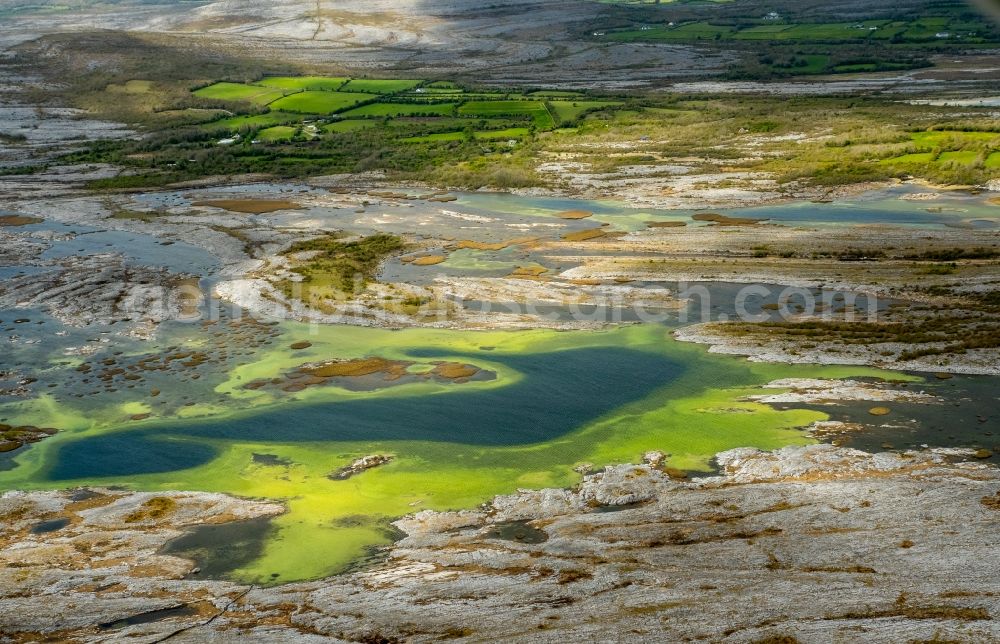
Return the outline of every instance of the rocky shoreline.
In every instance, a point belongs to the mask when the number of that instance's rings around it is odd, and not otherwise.
[[[0,589],[0,629],[9,641],[56,639],[86,642],[128,638],[132,641],[398,641],[530,639],[541,641],[617,639],[624,633],[637,640],[786,641],[992,641],[1000,637],[994,617],[1000,610],[1000,563],[994,555],[1000,496],[1000,470],[933,451],[871,454],[822,444],[767,452],[741,448],[717,456],[722,475],[678,482],[649,464],[614,466],[586,476],[574,490],[525,491],[495,499],[478,510],[442,513],[426,511],[395,522],[406,533],[377,568],[318,581],[263,588],[224,582],[185,579],[195,564],[156,552],[185,526],[275,514],[279,506],[205,493],[131,493],[107,490],[6,493],[0,500]]]
[[[914,347],[901,343],[881,343],[855,344],[850,346],[815,343],[807,349],[802,341],[789,341],[782,338],[773,338],[763,342],[759,336],[750,337],[734,335],[727,332],[726,323],[705,323],[688,326],[674,331],[673,336],[679,341],[708,345],[711,353],[744,356],[754,362],[793,364],[839,365],[862,365],[895,370],[931,373],[946,373],[976,375],[1000,375],[1000,363],[995,349],[972,350],[943,357],[938,355],[903,361],[887,361],[887,355],[898,354]]]

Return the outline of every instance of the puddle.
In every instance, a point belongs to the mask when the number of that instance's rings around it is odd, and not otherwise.
[[[502,540],[528,544],[535,544],[542,543],[548,540],[548,534],[544,531],[532,526],[526,521],[513,521],[495,524],[493,524],[485,538]]]
[[[36,535],[54,532],[62,529],[70,524],[70,520],[67,518],[60,518],[51,520],[44,521],[37,524],[31,528],[30,533]]]
[[[143,613],[119,620],[97,625],[101,631],[118,630],[131,626],[156,622],[172,618],[191,616],[197,614],[197,610],[187,605],[179,606],[151,611]]]
[[[185,534],[169,542],[161,549],[160,554],[168,554],[193,560],[200,570],[191,573],[187,578],[196,579],[226,579],[229,573],[246,565],[258,558],[262,554],[266,541],[275,533],[269,516],[254,519],[215,525],[204,525],[195,527]],[[271,575],[276,578],[278,573]]]

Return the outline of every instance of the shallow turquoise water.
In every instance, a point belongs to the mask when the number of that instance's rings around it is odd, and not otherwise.
[[[940,193],[939,198],[917,201],[900,198],[918,193],[930,191],[911,186],[900,186],[826,203],[798,202],[737,209],[715,209],[711,211],[734,216],[761,218],[772,224],[847,225],[889,224],[936,228],[959,224],[968,219],[984,219],[1000,229],[1000,208],[986,203],[986,196],[958,192]],[[533,214],[539,216],[550,216],[564,210],[581,209],[593,212],[595,221],[607,222],[620,229],[627,230],[642,229],[644,221],[685,221],[691,226],[690,216],[706,210],[666,210],[651,208],[631,208],[620,202],[541,197],[525,197],[496,193],[462,193],[459,200],[453,204],[475,213]]]

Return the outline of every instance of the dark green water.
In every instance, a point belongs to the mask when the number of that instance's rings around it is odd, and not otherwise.
[[[994,455],[987,460],[1000,463],[1000,377],[957,375],[945,380],[931,380],[910,386],[941,398],[941,402],[932,404],[905,402],[886,403],[891,412],[885,416],[873,417],[867,411],[877,403],[865,402],[842,403],[835,406],[807,406],[830,415],[832,420],[866,423],[865,431],[849,433],[838,440],[843,445],[872,452],[895,450],[919,449],[925,446],[954,448],[989,449]]]
[[[216,448],[201,439],[259,442],[297,442],[422,440],[492,446],[514,445],[542,442],[569,433],[617,407],[640,399],[682,376],[685,367],[660,355],[620,348],[603,347],[527,355],[490,357],[524,375],[521,380],[503,388],[392,398],[365,398],[321,404],[287,404],[278,409],[227,417],[223,420],[153,423],[140,428],[92,436],[62,446],[48,475],[51,480],[68,480],[169,472],[203,465],[216,457]]]

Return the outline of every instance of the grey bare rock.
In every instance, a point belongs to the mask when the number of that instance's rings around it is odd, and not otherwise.
[[[980,463],[954,463],[940,453],[871,454],[820,444],[766,452],[743,448],[718,455],[722,475],[679,483],[647,465],[614,467],[586,476],[575,490],[525,491],[499,498],[477,510],[442,513],[425,511],[395,523],[408,534],[389,551],[386,562],[375,569],[321,580],[267,588],[182,579],[195,564],[155,552],[185,525],[274,514],[277,506],[204,493],[141,494],[98,490],[103,497],[73,506],[70,492],[7,493],[0,501],[0,593],[0,631],[18,639],[53,638],[92,641],[120,638],[190,642],[430,641],[445,637],[468,641],[616,641],[624,634],[637,641],[705,640],[738,643],[785,635],[804,641],[892,642],[922,640],[996,641],[1000,636],[1000,559],[996,558],[1000,471]],[[30,533],[33,524],[61,516],[69,524],[52,532]],[[504,537],[510,525],[533,536],[529,541]]]

